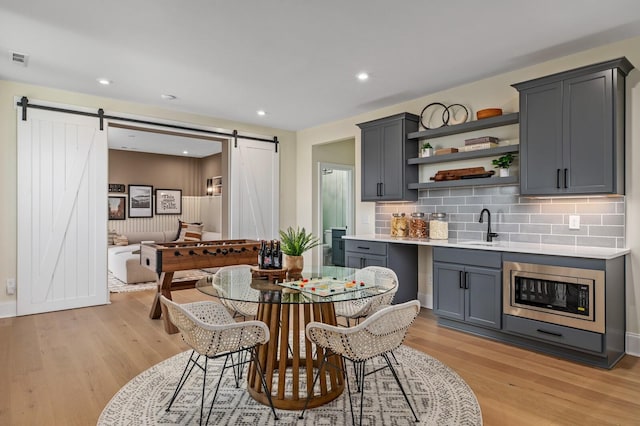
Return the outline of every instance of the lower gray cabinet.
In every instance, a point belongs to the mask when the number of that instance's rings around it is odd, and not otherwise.
[[[417,284],[418,280],[417,273],[418,267],[417,263],[418,255],[418,247],[414,245],[397,243],[392,243],[347,239],[345,242],[345,266],[360,269],[369,266],[377,266],[386,267],[393,270],[398,277],[399,283],[398,290],[394,299],[394,303],[402,303],[411,300],[417,299]]]
[[[485,252],[473,250],[433,247],[434,312],[440,316],[489,328],[501,329],[501,319],[502,287],[501,254],[494,252]],[[477,266],[477,265],[487,265],[493,267]]]

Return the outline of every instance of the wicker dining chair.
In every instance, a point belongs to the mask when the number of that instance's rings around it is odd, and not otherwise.
[[[244,319],[257,317],[258,303],[242,301],[243,300],[253,300],[258,301],[259,291],[250,287],[252,280],[252,273],[251,266],[247,265],[233,265],[219,268],[217,272],[213,275],[212,285],[217,292],[225,298],[220,298],[221,303],[233,312],[233,317],[240,316]],[[255,293],[255,297],[247,297],[251,293]]]
[[[346,360],[352,361],[356,377],[357,387],[360,391],[360,425],[362,424],[364,387],[364,380],[367,375],[375,373],[381,369],[366,372],[366,363],[374,357],[382,356],[396,381],[414,417],[415,421],[419,421],[414,409],[389,358],[389,353],[399,347],[402,343],[410,326],[420,311],[420,304],[416,299],[402,304],[387,306],[372,314],[359,324],[348,328],[329,325],[317,322],[310,322],[306,327],[307,338],[317,346],[325,349],[324,354],[311,388],[313,388],[325,367],[332,368],[339,368],[332,364],[328,363],[328,359],[335,354],[341,356],[345,362],[345,369],[343,373],[346,377],[353,424],[356,425],[351,394],[349,376],[346,372]],[[310,397],[310,393],[303,410],[298,418],[303,419]]]
[[[347,301],[335,302],[334,304],[336,316],[345,318],[348,326],[350,326],[353,319],[357,325],[360,320],[373,312],[381,306],[388,305],[392,303],[398,287],[398,279],[396,273],[389,268],[376,266],[369,266],[355,272],[353,279],[357,281],[367,281],[373,276],[377,285],[391,290],[377,296]]]
[[[191,373],[196,366],[203,371],[202,392],[200,408],[200,423],[202,425],[208,361],[224,357],[225,361],[220,374],[205,424],[208,423],[224,372],[227,368],[233,368],[234,376],[236,371],[233,355],[249,352],[251,361],[254,362],[261,377],[263,389],[269,401],[271,409],[276,420],[278,419],[271,398],[271,394],[263,374],[262,367],[257,358],[257,346],[268,342],[270,338],[268,326],[260,321],[252,321],[236,322],[223,305],[209,301],[197,302],[180,305],[161,295],[161,302],[167,309],[169,319],[180,330],[183,340],[193,349],[166,410],[169,411]],[[204,357],[204,361],[200,362],[200,357]]]

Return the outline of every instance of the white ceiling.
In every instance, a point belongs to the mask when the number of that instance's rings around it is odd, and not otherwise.
[[[231,120],[291,130],[302,129],[365,112],[614,41],[640,35],[640,0],[468,0],[446,1],[410,0],[324,0],[316,2],[296,0],[109,0],[0,0],[0,78],[154,105]],[[12,50],[30,55],[27,68],[11,63]],[[366,70],[371,76],[367,82],[356,81],[355,74]],[[101,76],[115,82],[110,86],[99,86],[96,81]],[[161,100],[160,94],[176,95],[173,101]],[[268,111],[262,118],[256,114],[258,108]]]
[[[185,136],[178,136],[170,134],[145,131],[135,129],[121,128],[110,126],[108,129],[108,144],[110,149],[151,153],[176,156],[180,156],[200,158],[209,156],[223,151],[221,142],[196,138]]]

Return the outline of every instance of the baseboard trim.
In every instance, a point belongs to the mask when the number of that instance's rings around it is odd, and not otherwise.
[[[418,293],[417,296],[419,302],[420,302],[421,306],[430,309],[434,308],[433,307],[433,303],[432,294],[428,293]]]
[[[17,313],[17,309],[16,302],[14,301],[10,301],[6,302],[0,303],[0,318],[3,318],[16,317]]]
[[[626,354],[638,357],[640,357],[640,334],[628,332],[626,332]]]

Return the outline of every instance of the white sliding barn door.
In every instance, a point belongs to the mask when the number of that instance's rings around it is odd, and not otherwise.
[[[279,234],[279,155],[275,151],[275,145],[271,143],[248,140],[238,139],[238,146],[234,148],[233,141],[230,142],[230,207],[229,211],[230,235],[232,239],[277,239]]]
[[[17,123],[18,193],[18,257],[17,314],[22,315],[60,310],[108,303],[106,253],[108,148],[106,131],[100,131],[98,118],[42,110],[28,109],[26,121],[22,121],[19,110]]]

